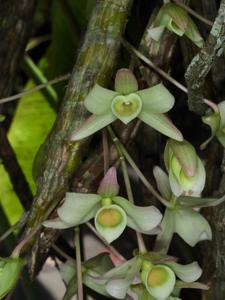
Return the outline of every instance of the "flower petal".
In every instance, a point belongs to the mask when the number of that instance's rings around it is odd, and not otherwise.
[[[194,246],[200,241],[205,240],[211,240],[212,238],[212,232],[209,224],[207,220],[201,215],[197,212],[190,208],[181,208],[177,209],[175,215],[174,213],[175,219],[175,232],[188,244],[193,247]]]
[[[62,229],[66,229],[72,227],[70,224],[64,222],[59,218],[54,218],[56,219],[47,220],[43,222],[43,226],[44,226],[48,228]]]
[[[168,175],[159,167],[157,166],[156,165],[153,169],[153,174],[155,178],[157,185],[157,187],[162,196],[167,200],[170,200],[172,194],[171,191]]]
[[[214,136],[220,127],[221,120],[220,119],[220,114],[218,113],[214,113],[208,116],[204,116],[202,117],[202,121],[209,126],[210,126],[212,135]]]
[[[181,186],[177,180],[177,179],[174,174],[171,168],[169,170],[169,180],[171,189],[174,195],[178,197],[183,193],[183,190]]]
[[[98,208],[98,204],[101,198],[100,196],[95,194],[73,193],[66,193],[65,201],[61,207],[57,210],[58,215],[61,220],[69,225],[75,226],[84,223],[94,217],[95,214]]]
[[[219,111],[220,115],[221,122],[220,123],[220,127],[223,128],[225,127],[225,101],[223,101],[219,103],[218,106]]]
[[[184,196],[180,196],[178,199],[181,205],[187,207],[199,208],[206,207],[211,207],[216,206],[224,202],[225,200],[225,194],[223,197],[219,198],[204,198],[196,197]]]
[[[102,277],[107,278],[106,289],[109,295],[110,295],[115,298],[120,299],[124,299],[130,286],[132,283],[135,277],[138,273],[140,269],[141,265],[141,260],[137,257],[134,258],[125,263],[113,269],[104,275]]]
[[[94,114],[106,114],[110,113],[111,109],[111,105],[112,99],[118,95],[119,94],[115,92],[102,87],[100,85],[96,84],[95,84],[91,91],[89,93],[84,101],[84,104],[88,111]]]
[[[181,141],[183,140],[183,137],[181,133],[175,126],[165,115],[161,114],[149,113],[145,111],[142,111],[139,115],[138,117],[144,122],[148,125],[152,127],[163,134],[176,140]]]
[[[169,111],[173,106],[175,101],[174,97],[164,85],[160,83],[152,87],[142,90],[141,90],[136,93],[141,97],[142,101],[142,111],[145,111],[151,113],[164,113]]]
[[[152,229],[153,229],[158,226],[161,221],[162,217],[162,215],[159,210],[155,207],[154,206],[140,207],[135,205],[131,203],[127,200],[121,197],[117,196],[113,198],[113,202],[120,206],[121,207],[126,211],[128,218],[129,216],[127,225],[132,228],[138,231],[145,233],[151,233]]]
[[[110,114],[100,115],[92,115],[82,124],[80,128],[73,133],[71,137],[71,141],[75,141],[83,139],[91,135],[101,129],[105,127],[117,119],[116,118],[112,113],[108,113]]]
[[[159,42],[160,39],[165,30],[165,26],[161,25],[163,26],[159,26],[151,28],[147,30],[148,34],[148,36],[154,40],[154,41]]]
[[[115,167],[111,167],[107,172],[104,177],[100,183],[98,190],[98,194],[104,197],[112,197],[117,195],[119,191],[119,187],[117,179],[117,172]]]
[[[177,5],[173,3],[169,3],[164,6],[164,8],[165,10],[172,19],[173,21],[180,30],[184,33],[188,27],[189,17],[187,13],[184,9]]]
[[[202,273],[202,270],[197,262],[193,262],[189,264],[183,265],[173,262],[165,262],[165,264],[169,266],[175,273],[177,277],[179,277],[182,281],[190,283],[191,282],[193,282],[197,280],[201,277]]]
[[[175,156],[179,162],[182,168],[182,169],[187,176],[194,176],[196,172],[197,166],[197,156],[196,152],[194,148],[189,142],[185,141],[179,142],[172,140],[169,141],[169,146],[171,147],[173,152]]]
[[[191,18],[189,16],[188,26],[186,31],[185,34],[197,47],[202,48],[204,43],[204,41],[198,29],[198,28]]]
[[[195,183],[192,187],[190,192],[188,193],[191,195],[195,196],[199,196],[203,190],[205,185],[206,177],[206,172],[203,164],[201,160],[202,159],[197,158],[197,167],[196,174],[192,177],[194,177],[194,181]]]
[[[104,206],[100,208],[96,214],[95,219],[95,226],[97,230],[104,238],[108,243],[110,243],[119,237],[122,233],[127,225],[127,218],[126,214],[122,208],[116,205],[104,205]]]
[[[174,233],[175,228],[174,215],[174,211],[168,208],[165,211],[163,219],[161,225],[161,231],[158,235],[155,242],[154,251],[162,253],[167,253]]]
[[[174,289],[176,280],[174,272],[168,267],[164,265],[156,265],[151,268],[149,272],[143,272],[145,273],[143,277],[146,288],[151,295],[157,300],[164,300],[168,298],[166,297],[169,297],[173,290]]]
[[[225,146],[225,133],[221,131],[220,131],[216,134],[217,138],[224,148]]]
[[[119,70],[118,69],[115,79],[115,89],[118,93],[123,95],[127,95],[131,93],[136,92],[138,89],[138,83],[133,73],[130,69],[123,68]]]

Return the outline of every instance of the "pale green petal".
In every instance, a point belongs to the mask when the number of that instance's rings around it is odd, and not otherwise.
[[[83,139],[91,135],[96,132],[105,127],[117,119],[116,118],[112,113],[108,113],[110,114],[102,115],[93,115],[88,118],[81,126],[80,128],[71,135],[71,141],[75,141]]]
[[[225,146],[225,133],[221,131],[219,132],[218,132],[216,136],[217,136],[217,138],[224,148]]]
[[[174,29],[175,34],[176,32],[175,30],[178,29],[180,30],[178,35],[181,35],[181,32],[185,32],[188,26],[189,18],[188,14],[187,14],[186,10],[179,6],[173,3],[169,3],[164,6],[164,8],[165,10],[172,19],[174,24],[177,26]]]
[[[66,193],[65,201],[63,204],[57,211],[59,218],[64,222],[71,225],[75,226],[85,222],[94,217],[95,214],[99,207],[98,203],[99,203],[101,198],[100,196],[95,194],[75,193]]]
[[[224,202],[225,200],[225,194],[223,197],[219,198],[204,198],[185,196],[180,196],[178,199],[180,203],[182,206],[200,208],[207,207],[211,207],[216,206]]]
[[[140,269],[141,265],[141,261],[142,260],[137,257],[134,258],[125,263],[113,269],[104,275],[103,274],[103,278],[107,278],[106,289],[109,295],[110,295],[115,298],[120,299],[124,299],[130,286],[132,283],[135,277],[138,273]]]
[[[176,210],[175,217],[175,232],[188,244],[193,247],[194,246],[200,241],[205,240],[211,240],[212,238],[212,232],[209,224],[205,218],[202,215],[190,208],[181,208],[180,206],[180,208]]]
[[[143,122],[152,127],[161,133],[176,140],[181,141],[183,140],[183,137],[181,133],[175,126],[165,115],[161,114],[155,114],[147,113],[144,111],[142,111],[138,116]]]
[[[96,214],[95,219],[95,226],[97,230],[103,237],[108,243],[110,243],[116,239],[122,234],[124,230],[127,225],[127,218],[126,214],[122,208],[116,205],[104,205],[104,206],[100,208]],[[105,215],[109,215],[109,217],[108,217]],[[108,218],[111,217],[111,220]],[[102,223],[107,222],[104,224]]]
[[[100,183],[98,190],[98,194],[102,196],[103,197],[111,197],[116,196],[119,192],[119,187],[117,179],[117,171],[115,167],[111,167],[106,173]]]
[[[183,189],[179,183],[173,172],[171,168],[169,170],[169,180],[171,189],[174,195],[178,197],[183,193]]]
[[[156,166],[153,169],[153,174],[155,178],[157,185],[157,187],[162,196],[167,200],[170,200],[171,196],[172,195],[169,181],[169,177],[168,176],[160,167]]]
[[[174,217],[174,211],[168,208],[165,211],[163,219],[161,225],[161,231],[158,235],[155,242],[154,251],[162,253],[167,253],[172,239],[175,228]]]
[[[88,111],[89,111],[94,114],[106,114],[110,113],[111,109],[111,105],[112,99],[118,95],[119,94],[115,92],[102,87],[100,85],[96,84],[93,88],[89,93],[86,98],[84,102],[84,104]]]
[[[157,300],[164,300],[168,298],[166,297],[169,297],[173,290],[174,289],[176,280],[174,272],[168,267],[164,265],[156,265],[148,272],[146,272],[145,279],[145,285],[149,293]],[[156,284],[157,283],[151,285],[148,279],[152,272],[157,272],[158,270],[161,271],[163,271],[165,275],[165,278],[161,284],[160,283]]]
[[[197,47],[202,48],[204,43],[204,41],[198,29],[198,28],[191,18],[189,16],[188,26],[186,31],[185,34]]]
[[[169,146],[170,146],[175,156],[179,162],[182,168],[182,169],[187,176],[192,176],[196,173],[197,165],[197,156],[196,152],[194,148],[189,142],[185,141],[179,142],[172,140],[169,141]]]
[[[177,277],[179,277],[182,281],[190,283],[191,282],[193,282],[197,280],[201,277],[202,273],[202,270],[197,262],[193,262],[189,264],[185,265],[183,265],[173,262],[165,262],[165,264],[169,266],[175,273]]]
[[[195,184],[194,185],[191,189],[191,193],[190,191],[189,194],[195,196],[199,196],[203,190],[205,185],[206,177],[206,173],[205,168],[201,160],[202,159],[197,158],[197,169],[196,173],[194,177]]]
[[[71,225],[62,221],[60,218],[54,218],[56,219],[46,220],[47,221],[43,222],[43,226],[50,228],[61,229],[66,229],[74,226],[72,225]]]
[[[219,103],[218,106],[219,111],[220,115],[221,122],[220,123],[220,128],[224,128],[225,126],[225,101],[223,101]]]
[[[120,206],[121,207],[126,211],[128,218],[129,216],[127,225],[132,228],[138,231],[145,233],[151,233],[152,230],[160,224],[162,218],[162,214],[160,212],[156,207],[152,206],[143,207],[137,206],[131,203],[127,200],[121,197],[117,196],[113,198],[113,202]]]
[[[142,101],[142,111],[148,112],[151,113],[164,113],[169,111],[173,106],[175,101],[174,97],[169,91],[163,84],[158,84],[154,86],[153,87],[138,91],[137,94],[141,97]]]
[[[140,97],[137,93],[132,93],[128,95],[119,95],[113,99],[111,106],[112,113],[125,124],[127,124],[138,116],[142,108],[142,101]]]
[[[154,40],[154,41],[159,42],[165,30],[165,26],[156,26],[158,27],[154,27],[147,30],[148,34],[148,36]]]
[[[220,117],[219,113],[214,113],[208,116],[204,116],[202,117],[202,121],[209,126],[210,126],[212,134],[213,135],[215,135],[218,130],[220,127]]]

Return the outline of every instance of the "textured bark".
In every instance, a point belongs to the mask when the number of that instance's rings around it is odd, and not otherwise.
[[[203,102],[204,94],[204,87],[205,79],[207,75],[210,71],[212,67],[217,56],[222,56],[224,52],[225,46],[225,1],[222,0],[220,6],[219,12],[217,17],[212,28],[209,36],[204,46],[198,54],[194,57],[185,74],[185,78],[187,83],[188,91],[188,105],[190,110],[202,116],[205,112],[207,107]]]
[[[82,103],[90,89],[97,80],[101,85],[106,85],[112,73],[113,68],[118,52],[120,44],[120,36],[124,30],[128,12],[132,1],[130,0],[115,0],[111,1],[97,1],[96,6],[92,14],[82,47],[72,74],[63,103],[55,124],[41,152],[45,159],[45,164],[37,179],[37,192],[28,221],[26,235],[31,231],[47,217],[52,210],[62,199],[66,191],[69,191],[69,183],[72,176],[79,166],[82,156],[84,155],[87,142],[70,142],[70,136],[71,132],[77,129],[87,116],[87,112]],[[35,254],[38,247],[36,243],[33,249],[33,265],[35,265]],[[39,239],[45,239],[44,233]]]
[[[15,77],[17,73],[18,67],[28,39],[36,1],[32,0],[12,1],[1,0],[0,3],[0,66],[0,98],[8,96],[12,93]],[[20,167],[15,154],[7,138],[7,128],[8,118],[5,123],[1,124],[0,129],[0,139],[1,143],[0,152],[0,156],[3,162],[5,168],[9,175],[15,191],[25,208],[29,207],[32,199],[32,195],[25,177]],[[8,107],[0,104],[0,112],[4,114]]]

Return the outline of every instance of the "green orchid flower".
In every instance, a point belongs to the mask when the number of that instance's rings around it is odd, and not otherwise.
[[[180,279],[183,284],[189,283],[190,288],[195,281],[202,275],[202,271],[197,262],[186,265],[181,265],[175,262],[168,260],[166,256],[161,256],[160,263],[157,263],[153,258],[155,254],[150,252],[143,255],[139,255],[116,267],[108,271],[103,275],[93,278],[93,282],[100,284],[105,287],[106,293],[110,296],[117,299],[124,299],[131,287],[138,295],[137,287],[141,287],[142,291],[147,297],[143,299],[154,300],[168,300],[176,286],[176,276]]]
[[[196,210],[205,207],[211,207],[219,205],[225,201],[225,196],[218,198],[205,198],[186,196],[180,195],[182,196],[176,197],[173,193],[171,187],[169,178],[167,174],[159,167],[155,166],[153,170],[154,177],[155,177],[158,189],[162,196],[170,203],[170,207],[166,208],[163,219],[161,225],[161,231],[158,235],[156,240],[155,249],[153,250],[165,253],[168,251],[173,234],[176,233],[189,245],[193,247],[200,241],[205,240],[212,240],[212,232],[209,224],[207,220]]]
[[[175,196],[180,196],[181,194],[195,196],[199,196],[203,189],[205,185],[205,181],[206,177],[205,169],[202,162],[198,156],[193,146],[187,141],[179,142],[173,140],[169,140],[166,145],[164,153],[164,159],[167,170],[169,174],[169,180],[172,191]]]
[[[163,113],[167,112],[174,106],[174,97],[161,83],[150,88],[138,91],[138,84],[136,78],[130,70],[126,69],[121,69],[116,73],[115,84],[115,91],[109,90],[96,84],[90,92],[84,102],[84,104],[88,111],[92,113],[92,114],[71,137],[72,141],[80,140],[87,137],[118,119],[126,124],[136,118],[140,119],[145,123],[167,136],[179,141],[183,140],[182,134]]]
[[[15,286],[19,278],[23,265],[23,261],[21,258],[17,257],[11,257],[7,258],[0,258],[0,299],[3,299]]]
[[[196,25],[188,14],[186,10],[177,5],[173,3],[168,3],[163,5],[158,14],[153,24],[152,28],[148,30],[148,34],[151,38],[157,42],[159,42],[162,35],[165,29],[175,33],[176,35],[181,36],[185,35],[189,39],[193,42],[196,46],[202,48],[204,41]]]
[[[211,141],[213,137],[216,137],[222,145],[224,148],[225,146],[225,101],[223,101],[218,104],[218,105],[213,104],[217,109],[210,115],[202,117],[202,121],[206,124],[210,126],[211,130],[211,136],[207,141],[202,144],[202,148],[205,148],[210,141]]]
[[[195,282],[202,274],[202,270],[199,266],[197,262],[194,262],[187,265],[183,265],[173,262],[166,262],[162,264],[154,264],[150,261],[146,260],[142,264],[141,278],[144,285],[149,294],[153,297],[153,300],[166,300],[173,299],[172,294],[176,286],[176,276],[183,281],[181,282],[191,283]]]
[[[95,226],[97,230],[108,243],[110,243],[119,237],[127,226],[145,234],[157,234],[159,230],[158,226],[162,218],[160,211],[155,206],[142,207],[136,206],[123,197],[118,196],[119,188],[117,180],[116,169],[112,166],[108,171],[101,182],[97,194],[67,193],[63,205],[57,210],[58,218],[46,221],[42,224],[47,227],[62,229],[73,227],[79,225],[88,221],[94,217],[95,221]]]

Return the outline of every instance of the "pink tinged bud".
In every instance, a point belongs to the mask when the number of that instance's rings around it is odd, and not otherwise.
[[[115,167],[111,167],[107,172],[104,177],[100,183],[98,190],[98,194],[104,197],[113,197],[119,194],[119,187],[117,179],[117,174],[116,169]]]
[[[137,91],[138,89],[138,83],[134,75],[131,70],[123,68],[123,69],[118,70],[118,71],[115,78],[115,90],[119,93],[123,95],[126,95]]]

